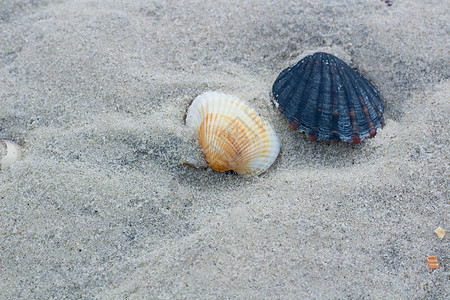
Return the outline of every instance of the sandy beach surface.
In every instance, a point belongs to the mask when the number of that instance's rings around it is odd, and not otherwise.
[[[0,139],[16,141],[23,149],[23,159],[0,171],[0,298],[73,298],[238,298],[242,299],[287,298],[450,299],[450,246],[448,233],[441,241],[433,231],[439,226],[450,232],[449,187],[450,4],[448,0],[392,0],[392,7],[379,0],[323,0],[319,1],[255,0],[119,1],[107,0],[0,0]],[[308,54],[322,50],[339,56],[374,84],[386,100],[385,125],[374,138],[355,145],[339,142],[315,142],[290,129],[285,118],[277,112],[271,101],[271,85],[282,70]],[[186,110],[196,96],[207,91],[219,91],[237,96],[272,124],[281,141],[281,153],[271,168],[260,176],[247,178],[208,169],[196,137],[185,125]],[[435,255],[441,265],[435,271],[428,268],[427,257]]]

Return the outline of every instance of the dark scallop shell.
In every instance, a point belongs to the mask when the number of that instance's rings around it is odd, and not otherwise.
[[[341,140],[357,144],[366,137],[375,137],[377,128],[384,125],[383,113],[384,109],[384,102],[379,93],[369,81],[353,70],[350,66],[340,59],[328,53],[319,52],[308,56],[282,71],[274,83],[272,91],[275,103],[280,111],[285,115],[292,129],[305,132],[311,140]]]

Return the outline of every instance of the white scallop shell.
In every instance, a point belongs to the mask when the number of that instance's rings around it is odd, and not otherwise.
[[[198,132],[199,139],[208,162],[213,169],[220,171],[233,170],[241,175],[259,175],[268,169],[273,163],[278,155],[280,148],[280,143],[273,128],[266,122],[262,121],[256,112],[235,97],[217,92],[206,92],[195,99],[189,108],[186,119],[187,125]]]
[[[19,145],[14,142],[6,140],[5,140],[3,141],[2,141],[4,145],[6,154],[2,157],[0,165],[2,169],[6,169],[7,168],[22,157],[22,153],[20,149]]]

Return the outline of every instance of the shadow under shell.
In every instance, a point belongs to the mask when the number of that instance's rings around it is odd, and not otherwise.
[[[298,131],[304,131],[311,140],[340,140],[357,144],[366,137],[375,137],[377,128],[384,125],[383,113],[385,104],[379,93],[373,85],[342,60],[328,53],[319,52],[308,56],[282,71],[275,81],[272,90],[274,102],[278,109],[287,118],[291,128]]]

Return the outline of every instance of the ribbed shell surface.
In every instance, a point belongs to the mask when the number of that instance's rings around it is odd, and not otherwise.
[[[279,153],[280,143],[272,127],[267,123],[262,121],[258,115],[249,107],[241,102],[235,97],[229,95],[213,92],[207,92],[197,97],[189,107],[186,119],[187,125],[197,130],[200,142],[208,162],[213,169],[220,171],[233,170],[241,175],[257,175],[267,170],[275,160]]]
[[[313,140],[321,139],[328,140],[341,140],[357,144],[364,138],[375,136],[377,128],[384,124],[383,114],[384,110],[384,102],[379,93],[368,81],[340,59],[330,54],[319,52],[304,58],[297,63],[282,71],[274,83],[272,91],[275,103],[280,111],[285,115],[292,129],[306,132],[307,136]]]

